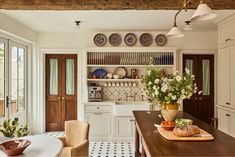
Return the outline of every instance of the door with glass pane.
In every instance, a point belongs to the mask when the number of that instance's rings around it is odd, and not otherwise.
[[[26,103],[25,99],[26,93],[26,58],[26,46],[23,45],[12,41],[1,38],[0,39],[0,120],[6,119],[9,118],[18,117],[19,119],[20,124],[26,124]]]
[[[25,59],[26,61],[26,47],[20,44],[12,42],[10,42],[9,47],[10,47],[9,58],[9,85],[9,100],[10,98],[9,105],[9,116],[10,118],[17,117],[19,118],[20,124],[26,124],[26,110],[25,105],[26,101],[25,100],[26,74]]]
[[[8,87],[7,78],[8,78],[7,73],[8,69],[7,67],[8,67],[6,63],[8,56],[8,40],[1,38],[0,39],[0,122],[2,123],[3,120],[9,117],[8,116],[7,101],[6,101],[8,94],[8,90],[7,92]]]
[[[64,55],[58,54],[47,54],[46,57],[46,131],[64,131],[64,122],[68,120],[73,120],[77,119],[77,62],[77,55],[73,54],[68,54]]]
[[[214,55],[183,55],[183,68],[184,70],[186,66],[195,76],[195,83],[197,84],[198,90],[203,92],[199,95],[195,94],[189,99],[184,100],[183,103],[183,111],[192,115],[196,117],[205,122],[210,123],[210,119],[214,117]]]

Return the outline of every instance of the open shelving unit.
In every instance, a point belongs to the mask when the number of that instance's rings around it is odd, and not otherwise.
[[[86,54],[86,70],[87,76],[86,78],[87,84],[91,83],[112,82],[140,82],[140,78],[143,73],[147,68],[156,67],[160,69],[164,69],[167,74],[170,75],[174,73],[176,69],[176,54],[177,48],[157,47],[104,47],[98,48],[89,48],[85,50]],[[105,69],[109,73],[114,73],[115,69],[121,67],[125,68],[127,72],[127,76],[130,77],[131,73],[130,74],[131,69],[137,69],[138,74],[136,79],[114,79],[100,78],[98,77],[94,78],[91,74],[93,71],[99,68]]]

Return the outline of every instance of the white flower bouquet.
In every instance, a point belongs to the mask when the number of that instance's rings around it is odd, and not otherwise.
[[[144,90],[146,95],[147,96],[149,101],[156,102],[162,106],[162,105],[167,104],[178,104],[183,100],[189,98],[195,93],[197,92],[197,87],[195,83],[194,85],[195,76],[190,73],[189,69],[185,68],[185,74],[181,75],[177,72],[173,75],[172,79],[168,79],[168,78],[161,75],[161,71],[159,69],[155,68],[151,68],[147,69],[142,77],[142,82],[144,86]]]

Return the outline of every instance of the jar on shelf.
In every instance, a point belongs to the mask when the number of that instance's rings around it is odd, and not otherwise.
[[[138,74],[138,70],[136,69],[131,69],[131,77],[132,79],[136,79],[136,78]]]

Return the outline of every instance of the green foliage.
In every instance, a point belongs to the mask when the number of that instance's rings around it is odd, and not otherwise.
[[[19,137],[26,136],[29,132],[29,130],[27,125],[23,126],[22,126],[19,128],[18,129],[19,124],[18,119],[16,116],[13,120],[9,119],[4,121],[3,124],[4,125],[0,125],[1,129],[0,127],[0,132],[2,132],[5,137],[12,137],[10,138],[17,136],[15,137]]]

